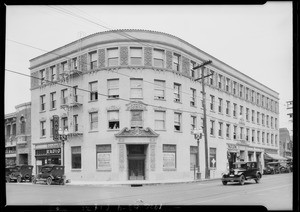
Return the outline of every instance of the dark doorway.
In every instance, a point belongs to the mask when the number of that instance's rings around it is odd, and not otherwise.
[[[127,145],[128,166],[128,179],[131,180],[144,180],[145,178],[145,145]]]

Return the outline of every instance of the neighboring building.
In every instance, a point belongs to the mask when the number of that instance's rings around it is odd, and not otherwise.
[[[280,151],[280,156],[285,157],[288,159],[292,159],[293,155],[293,145],[291,137],[289,132],[287,128],[280,128],[279,131],[280,142],[280,146],[279,153]]]
[[[20,164],[24,164],[31,165],[31,104],[29,101],[28,103],[24,103],[16,106],[16,112],[5,115],[5,150],[6,166]]]
[[[257,161],[264,167],[264,154],[271,156],[278,155],[278,100],[278,93],[233,68],[185,41],[169,34],[144,30],[115,30],[93,34],[30,60],[31,80],[33,159],[32,163],[38,167],[47,163],[60,163],[65,159],[67,178],[73,180],[102,181],[141,180],[194,179],[194,167],[198,150],[200,154],[200,170],[204,178],[205,160],[204,142],[202,138],[199,151],[192,130],[202,126],[203,115],[201,83],[194,80],[200,77],[199,70],[191,71],[191,69],[209,59],[213,62],[205,67],[205,75],[214,72],[213,76],[206,79],[208,151],[210,178],[217,178],[236,160]],[[60,142],[53,141],[52,131],[53,127],[52,115],[60,116],[60,127],[68,130],[70,134],[63,150]]]

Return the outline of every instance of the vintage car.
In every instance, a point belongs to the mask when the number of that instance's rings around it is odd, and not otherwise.
[[[19,183],[23,181],[27,181],[31,182],[32,178],[32,174],[33,166],[31,165],[18,165],[14,166],[11,166],[6,168],[6,182],[8,182],[15,181]]]
[[[281,166],[280,163],[281,162],[269,162],[265,165],[267,165],[263,172],[263,174],[275,174],[279,173],[284,170]]]
[[[227,185],[228,182],[239,182],[242,186],[246,180],[251,180],[251,179],[255,180],[256,183],[259,183],[262,176],[262,175],[258,167],[258,166],[257,162],[237,162],[233,163],[234,167],[226,173],[222,174],[222,180],[221,178],[223,185]]]
[[[290,172],[293,172],[293,162],[292,161],[288,161],[287,163],[288,169],[289,167]]]
[[[57,183],[61,185],[63,185],[65,184],[64,167],[64,166],[53,164],[49,164],[47,165],[43,165],[39,174],[33,178],[32,182],[35,184],[38,182],[46,182],[47,185],[51,185],[53,183]]]

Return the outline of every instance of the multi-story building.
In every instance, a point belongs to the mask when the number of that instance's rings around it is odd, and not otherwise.
[[[210,59],[212,64],[205,66],[205,76],[213,72],[211,77],[205,77],[207,118],[208,156],[210,178],[218,178],[235,160],[258,161],[264,167],[264,153],[271,155],[278,155],[278,93],[185,41],[170,34],[144,30],[114,30],[93,34],[30,60],[31,79],[33,162],[37,167],[47,163],[61,163],[65,161],[67,179],[75,180],[98,181],[137,180],[193,179],[196,160],[199,151],[200,171],[204,178],[205,162],[205,146],[202,138],[199,150],[192,131],[203,126],[203,98],[201,81],[194,80],[201,76],[199,69],[192,68]],[[69,131],[68,138],[63,147],[59,141],[53,141],[53,115],[60,116],[60,127]]]
[[[31,104],[32,103],[28,102],[15,106],[16,112],[5,115],[5,150],[6,166],[20,164],[24,164],[31,165]]]
[[[285,157],[288,159],[292,159],[293,155],[293,146],[291,137],[289,132],[287,128],[280,128],[279,131],[280,144],[279,151],[280,156]]]

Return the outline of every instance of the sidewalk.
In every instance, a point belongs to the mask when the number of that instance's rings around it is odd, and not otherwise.
[[[174,180],[170,180],[166,181],[160,180],[138,180],[118,181],[81,181],[71,180],[71,182],[65,184],[65,185],[70,186],[79,185],[83,186],[87,185],[100,186],[107,186],[111,187],[116,186],[133,186],[131,187],[138,186],[147,186],[154,185],[169,184],[192,183],[203,182],[207,181],[220,180],[220,178],[215,178],[214,179],[210,179],[190,180],[178,180],[180,179]]]

